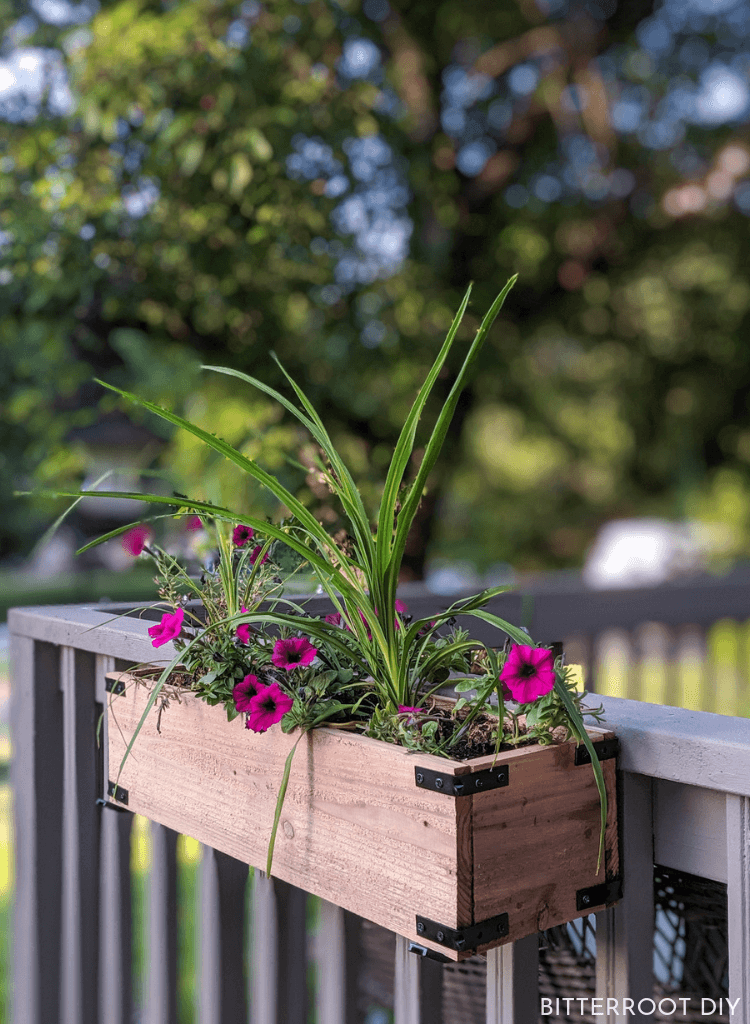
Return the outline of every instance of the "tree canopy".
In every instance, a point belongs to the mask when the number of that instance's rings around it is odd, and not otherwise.
[[[0,159],[0,330],[8,366],[4,381],[6,477],[74,471],[59,413],[86,418],[99,396],[88,382],[93,370],[152,399],[189,402],[216,432],[245,430],[235,393],[210,383],[207,402],[196,399],[198,362],[227,363],[279,385],[272,350],[311,394],[343,445],[359,454],[366,486],[374,489],[403,417],[469,280],[477,282],[465,339],[511,272],[520,276],[460,410],[448,452],[426,495],[410,565],[419,574],[428,542],[444,554],[532,567],[577,564],[596,527],[606,519],[634,514],[701,515],[730,524],[732,551],[743,551],[750,536],[748,385],[750,353],[743,336],[750,300],[748,281],[750,3],[666,0],[660,4],[529,0],[507,4],[334,0],[103,2],[97,13],[57,0],[27,13],[7,2],[0,10],[8,25],[0,71],[0,114],[8,121]],[[257,456],[277,461],[294,438],[254,396],[247,443]],[[47,77],[36,91],[21,73],[24,59]],[[5,551],[23,528],[23,516],[2,526]],[[183,458],[183,489],[201,481]]]

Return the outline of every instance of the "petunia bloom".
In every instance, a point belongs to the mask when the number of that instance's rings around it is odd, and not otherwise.
[[[255,732],[263,733],[271,726],[280,721],[283,716],[292,708],[293,699],[283,692],[276,682],[264,688],[250,700],[250,712],[245,726]]]
[[[408,609],[407,605],[404,602],[397,598],[395,601],[395,609],[397,613],[402,614],[407,613]]]
[[[125,551],[132,556],[139,556],[152,536],[152,531],[147,525],[138,525],[123,534],[121,543]]]
[[[250,637],[253,630],[249,623],[242,623],[236,629],[236,635],[243,644],[250,644]],[[240,612],[245,613],[247,610],[243,605]]]
[[[338,626],[342,626],[342,617],[340,613],[336,612],[325,616],[325,622],[331,624]]]
[[[398,709],[399,715],[406,718],[406,725],[411,726],[420,725],[419,718],[420,715],[424,714],[424,710],[425,709],[413,706],[398,705]]]
[[[526,645],[513,645],[507,658],[499,677],[501,683],[505,683],[511,692],[513,699],[521,703],[527,703],[547,694],[553,689],[555,679],[553,654],[550,650]]]
[[[271,659],[274,666],[290,671],[297,667],[310,665],[317,654],[317,649],[305,638],[279,639],[275,644]]]
[[[250,563],[254,566],[259,557],[262,550],[262,545],[259,544],[254,547],[249,557]],[[268,552],[266,552],[261,561],[261,564],[265,564],[268,560]]]
[[[192,515],[187,518],[185,525],[186,530],[193,532],[198,531],[203,529],[203,523],[199,515]]]
[[[252,539],[254,535],[254,531],[250,526],[239,524],[234,527],[232,537],[232,541],[235,546],[239,548],[243,547],[248,541]]]
[[[148,633],[152,640],[152,647],[157,648],[167,643],[177,637],[181,631],[185,612],[183,608],[179,607],[172,613],[165,613],[162,617],[160,623],[156,624],[148,628]]]
[[[240,712],[247,712],[251,711],[251,700],[266,688],[266,684],[261,683],[255,674],[249,674],[244,677],[242,681],[236,684],[233,689],[233,698],[236,709]]]

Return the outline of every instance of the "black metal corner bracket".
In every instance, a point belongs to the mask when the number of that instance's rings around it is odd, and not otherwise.
[[[593,745],[598,757],[600,761],[611,759],[616,757],[619,752],[620,746],[618,737],[612,737],[596,741]],[[591,764],[591,756],[588,750],[582,743],[576,746],[574,764],[581,765]]]
[[[115,680],[108,677],[105,680],[105,690],[118,696],[126,692],[125,682],[121,679]]]
[[[508,786],[509,782],[509,773],[508,764],[473,773],[456,776],[416,766],[415,771],[415,780],[418,787],[442,793],[451,796],[464,796]]]
[[[576,892],[576,910],[585,912],[594,908],[615,903],[622,898],[622,878],[618,876],[607,881],[590,887],[581,889]]]
[[[109,780],[108,783],[107,793],[116,800],[126,805],[128,804],[128,791]]]
[[[417,933],[423,938],[460,952],[475,950],[479,946],[507,937],[509,933],[509,920],[507,912],[476,924],[457,929],[449,927],[417,915],[416,920]]]

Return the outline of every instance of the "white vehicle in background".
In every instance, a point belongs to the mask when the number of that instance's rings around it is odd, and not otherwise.
[[[711,555],[717,553],[720,546],[716,530],[705,524],[694,522],[673,522],[656,518],[635,518],[609,522],[600,529],[587,556],[582,575],[585,585],[593,589],[625,588],[654,586],[684,574],[704,570]]]

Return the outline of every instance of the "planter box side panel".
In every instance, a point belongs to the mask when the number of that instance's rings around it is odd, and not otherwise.
[[[528,756],[514,758],[509,765],[509,783],[506,788],[473,796],[474,880],[474,915],[477,922],[507,911],[509,918],[509,941],[572,920],[587,911],[577,910],[576,892],[618,877],[619,867],[615,758],[601,762],[609,801],[604,854],[598,874],[596,870],[600,830],[600,802],[591,765],[574,765],[575,745],[568,743],[539,749]],[[589,910],[603,906],[601,900]]]
[[[413,757],[402,748],[334,729],[318,729],[305,736],[297,746],[276,840],[272,872],[279,878],[392,930],[416,939],[416,914],[456,927],[471,923],[471,881],[470,804],[416,787]],[[222,707],[210,707],[187,693],[172,701],[161,715],[158,732],[156,707],[149,714],[118,780],[117,770],[147,702],[149,689],[125,676],[126,691],[109,699],[109,776],[128,792],[128,808],[257,868],[265,869],[267,850],[285,759],[300,733],[285,735],[277,726],[261,735],[246,731],[242,717],[229,723]]]

